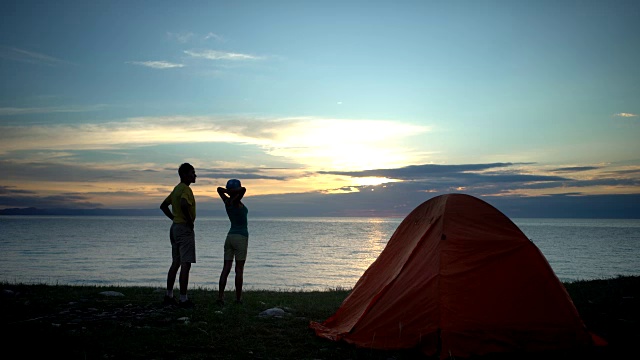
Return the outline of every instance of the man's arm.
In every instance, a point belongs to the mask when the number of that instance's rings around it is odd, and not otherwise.
[[[167,198],[161,203],[160,208],[165,215],[172,220],[175,218],[169,208],[169,206],[171,203],[169,199],[170,198]]]

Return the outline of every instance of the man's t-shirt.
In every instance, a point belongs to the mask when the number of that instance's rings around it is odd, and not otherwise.
[[[196,204],[194,196],[190,187],[182,182],[175,186],[175,187],[171,194],[167,197],[165,201],[170,202],[172,209],[171,209],[174,216],[173,223],[186,223],[186,218],[182,212],[181,205],[181,199],[184,198],[188,202],[189,206],[188,210],[192,220],[195,220],[196,216]]]

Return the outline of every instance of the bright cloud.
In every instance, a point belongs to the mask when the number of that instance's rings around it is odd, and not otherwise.
[[[423,161],[413,150],[403,145],[405,138],[429,131],[428,127],[389,121],[306,118],[265,119],[206,117],[165,117],[161,118],[134,118],[127,121],[98,124],[15,126],[0,126],[0,154],[20,150],[46,150],[53,151],[115,149],[125,147],[174,143],[225,143],[248,144],[261,147],[266,154],[292,160],[311,170],[328,168],[353,170],[400,166]]]
[[[211,60],[231,60],[235,61],[250,60],[258,60],[262,58],[257,56],[246,54],[236,53],[219,51],[213,50],[203,50],[199,51],[191,50],[185,50],[184,53],[193,57],[206,59]]]
[[[186,66],[183,64],[179,64],[163,61],[134,61],[130,62],[127,62],[131,64],[139,65],[156,69],[180,68]]]
[[[297,159],[306,163],[315,164],[315,168],[350,169],[360,169],[402,166],[413,161],[420,161],[425,159],[417,159],[415,149],[410,149],[403,145],[403,139],[430,131],[429,127],[387,121],[367,120],[311,119],[304,121],[296,122],[277,135],[277,140],[269,151],[270,155],[283,156]]]

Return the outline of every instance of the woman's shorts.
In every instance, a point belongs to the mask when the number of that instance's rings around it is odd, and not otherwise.
[[[226,261],[235,259],[237,261],[245,261],[247,257],[248,243],[248,237],[238,234],[228,234],[224,246],[224,260]]]

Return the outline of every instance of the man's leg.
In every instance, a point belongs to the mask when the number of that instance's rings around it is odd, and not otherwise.
[[[187,294],[188,288],[190,270],[192,265],[192,263],[196,263],[195,236],[194,230],[183,224],[177,224],[175,233],[176,243],[178,244],[179,252],[180,266],[181,268],[179,277],[180,297],[180,306],[192,307],[193,303],[189,301]]]
[[[172,297],[173,295],[173,290],[177,273],[180,267],[180,262],[178,261],[173,261],[169,269],[167,276],[167,294],[165,295]]]
[[[191,266],[191,263],[184,262],[180,264],[181,268],[180,274],[179,281],[181,300],[185,299],[186,300],[188,285],[189,279],[189,274]]]
[[[172,263],[169,269],[167,276],[167,287],[166,291],[165,302],[169,302],[169,298],[173,299],[173,291],[178,270],[180,266],[180,258],[179,249],[176,242],[176,238],[174,234],[176,224],[172,224],[169,233],[170,241],[172,248],[171,247],[172,255]]]

